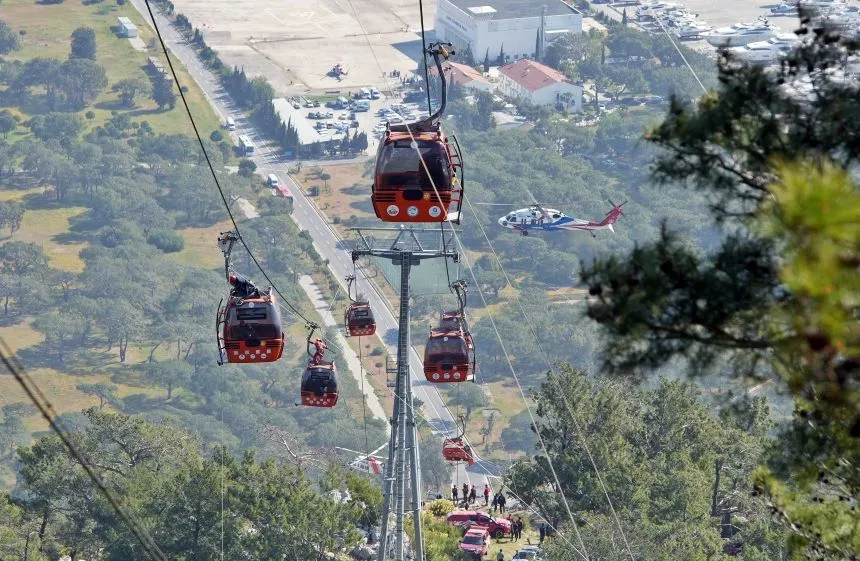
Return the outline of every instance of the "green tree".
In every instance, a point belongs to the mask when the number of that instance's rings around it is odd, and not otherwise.
[[[168,360],[170,361],[156,362],[149,365],[149,375],[154,382],[167,389],[167,400],[172,399],[172,392],[175,387],[181,387],[187,385],[190,380],[194,370],[190,363],[180,360]]]
[[[96,39],[95,32],[92,28],[86,27],[79,27],[72,32],[71,40],[70,58],[83,58],[92,60],[96,60]]]
[[[83,122],[79,116],[75,114],[56,112],[52,112],[44,115],[39,115],[32,117],[29,121],[29,126],[32,131],[37,137],[46,142],[52,139],[75,138],[83,128]]]
[[[456,388],[449,391],[448,403],[459,408],[460,407],[465,409],[464,415],[467,420],[471,417],[473,410],[485,407],[490,401],[480,386],[476,384],[457,384]]]
[[[2,110],[4,111],[0,111],[0,134],[2,134],[4,139],[8,138],[8,134],[14,131],[17,127],[17,123],[13,116],[6,110]]]
[[[0,55],[5,55],[18,48],[20,40],[18,34],[15,33],[8,24],[0,20]]]
[[[111,91],[119,93],[120,100],[125,107],[134,107],[136,97],[141,96],[146,96],[150,95],[152,89],[149,81],[140,77],[134,76],[120,80],[112,86]]]
[[[162,111],[164,108],[173,109],[176,103],[176,94],[174,90],[174,81],[160,74],[153,79],[152,88],[152,98]]]
[[[22,224],[25,211],[24,205],[19,201],[8,201],[6,202],[0,202],[0,227],[7,226],[10,228],[10,236],[14,236],[14,233],[19,230]]]
[[[96,96],[104,90],[108,83],[104,68],[91,60],[86,58],[72,58],[63,63],[58,69],[59,87],[64,91],[72,105],[79,108],[85,107],[94,100]]]
[[[103,383],[85,384],[78,384],[76,387],[80,392],[99,398],[99,410],[102,410],[105,404],[114,401],[116,397],[116,393],[118,389],[116,385],[108,383]]]
[[[256,163],[249,159],[243,159],[239,161],[238,170],[239,175],[243,177],[248,178],[252,177],[257,168]]]
[[[857,260],[857,186],[836,168],[853,169],[860,155],[856,140],[857,98],[840,85],[839,71],[858,45],[804,29],[813,37],[773,73],[719,59],[720,92],[710,92],[695,106],[674,103],[665,122],[649,134],[649,139],[665,150],[654,166],[656,180],[698,188],[708,198],[715,225],[726,230],[720,245],[706,255],[693,251],[683,240],[665,229],[657,241],[641,245],[626,258],[602,258],[582,272],[594,298],[587,313],[604,327],[606,367],[613,372],[639,373],[684,356],[694,372],[704,373],[715,367],[734,376],[769,380],[795,398],[796,421],[781,428],[781,438],[757,484],[792,533],[791,545],[797,558],[840,559],[858,555],[858,528],[841,525],[851,507],[841,497],[846,489],[860,489],[860,472],[854,468],[860,459],[857,431],[860,424],[856,378],[858,358],[856,331],[851,331],[845,295],[859,292],[851,264]],[[797,94],[796,85],[820,77],[812,102]],[[783,167],[782,162],[808,162],[809,171]]]

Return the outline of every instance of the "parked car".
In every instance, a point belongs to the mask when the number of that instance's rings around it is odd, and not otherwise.
[[[490,541],[490,537],[488,531],[484,528],[474,528],[467,531],[460,543],[459,547],[463,551],[470,557],[474,559],[483,559],[489,553]]]
[[[493,538],[498,539],[511,532],[511,521],[501,518],[494,518],[483,512],[477,511],[454,511],[447,516],[446,521],[448,524],[458,526],[468,530],[474,528],[485,528]]]
[[[275,174],[268,174],[267,178],[267,182],[268,186],[273,187],[277,187],[279,183],[279,179],[277,175]]]
[[[514,556],[512,557],[512,561],[524,560],[537,561],[543,559],[542,550],[537,546],[529,545],[523,547],[515,552]]]

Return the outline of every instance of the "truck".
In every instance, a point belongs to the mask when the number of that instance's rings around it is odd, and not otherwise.
[[[355,112],[364,112],[369,111],[370,107],[369,101],[364,100],[359,101],[355,101],[353,107]]]
[[[255,151],[255,147],[253,143],[250,138],[246,135],[241,135],[238,137],[240,148],[245,156],[253,155]]]
[[[225,125],[228,130],[232,131],[236,129],[236,126],[235,121],[232,116],[228,116],[225,121]]]

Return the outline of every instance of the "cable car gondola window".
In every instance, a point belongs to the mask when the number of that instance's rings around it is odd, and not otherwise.
[[[450,355],[467,356],[467,349],[465,341],[458,337],[448,337],[446,341],[438,337],[434,337],[429,340],[426,347],[426,354],[429,356]]]
[[[396,141],[384,147],[379,166],[378,174],[382,176],[381,188],[386,189],[423,188],[431,191],[434,184],[439,190],[450,188],[450,171],[446,152],[443,144],[438,142],[424,139],[415,139],[420,154],[413,148],[411,139],[405,139]],[[422,158],[430,173],[431,182],[426,173]]]
[[[239,320],[263,320],[267,319],[267,312],[265,307],[241,307],[236,309],[236,318]]]

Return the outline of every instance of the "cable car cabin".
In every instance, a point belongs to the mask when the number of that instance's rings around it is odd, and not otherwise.
[[[465,443],[462,438],[454,438],[452,439],[445,439],[443,443],[443,449],[442,453],[444,460],[451,462],[466,462],[470,465],[475,464],[471,446]]]
[[[474,347],[469,333],[461,331],[450,331],[446,329],[437,328],[432,330],[425,349],[424,362],[424,372],[427,380],[434,383],[462,382],[472,380],[475,363]]]
[[[418,131],[413,125],[410,132],[405,125],[390,126],[378,150],[374,184],[371,198],[376,216],[386,222],[411,222],[438,223],[447,220],[452,202],[456,204],[455,212],[459,213],[459,208],[462,197],[462,173],[458,179],[457,172],[463,171],[459,151],[452,152],[445,135],[437,125],[436,131]],[[417,150],[412,144],[414,138]]]
[[[284,344],[284,335],[281,324],[281,314],[273,295],[265,293],[257,297],[243,299],[231,295],[224,307],[219,310],[219,317],[221,356],[231,363],[253,363],[277,361],[282,355]]]
[[[369,336],[375,334],[376,330],[376,323],[371,309],[368,302],[356,302],[347,307],[345,311],[344,323],[347,336]]]
[[[338,399],[338,392],[335,365],[328,362],[322,362],[318,364],[309,363],[303,375],[301,385],[301,405],[316,407],[334,407]]]

